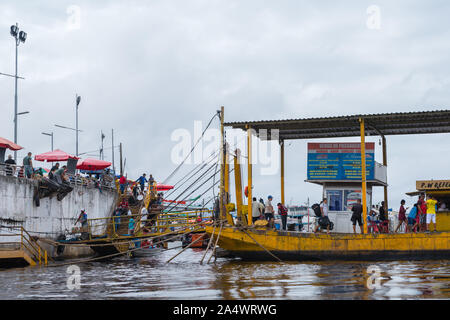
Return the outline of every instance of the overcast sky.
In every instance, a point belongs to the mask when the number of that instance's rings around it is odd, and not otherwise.
[[[205,125],[220,106],[224,104],[226,121],[238,121],[333,116],[355,114],[449,109],[450,93],[450,1],[235,1],[231,0],[135,1],[104,0],[100,1],[49,1],[1,0],[0,5],[0,73],[14,73],[14,42],[9,33],[10,25],[16,23],[28,33],[27,43],[19,45],[19,75],[27,79],[19,81],[19,111],[31,111],[26,115],[20,116],[18,142],[25,149],[18,153],[20,162],[26,152],[41,153],[50,150],[50,138],[40,133],[54,131],[56,147],[75,154],[75,133],[53,125],[75,126],[75,93],[83,96],[79,111],[80,153],[99,149],[101,129],[106,134],[105,146],[111,146],[111,128],[115,129],[115,142],[123,142],[128,176],[136,178],[143,172],[150,172],[161,182],[176,166],[169,157],[175,144],[170,138],[173,131],[182,128],[192,131],[196,119]],[[450,151],[447,133],[442,135],[388,136],[388,170],[390,205],[396,209],[402,198],[413,201],[403,193],[415,190],[415,181],[421,179],[448,179]],[[313,203],[321,198],[321,187],[303,182],[306,178],[306,141],[291,141],[286,146],[286,200],[298,205],[310,197]],[[13,140],[14,80],[0,75],[0,136]],[[255,170],[255,192],[259,198],[271,194],[279,201],[279,175],[261,176]],[[378,137],[367,137],[368,141],[376,142],[376,159],[381,163],[381,150]],[[376,202],[382,200],[382,188],[376,188],[374,196]],[[356,137],[322,141],[359,141]],[[372,4],[379,10],[379,17],[368,9]],[[105,159],[111,161],[111,149],[106,149]],[[219,127],[216,119],[211,126]]]

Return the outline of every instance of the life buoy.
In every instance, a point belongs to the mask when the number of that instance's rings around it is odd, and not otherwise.
[[[247,198],[248,198],[248,186],[246,186],[244,190],[244,193]]]

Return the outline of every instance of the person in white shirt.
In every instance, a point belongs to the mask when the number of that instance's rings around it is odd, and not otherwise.
[[[273,197],[270,195],[269,194],[268,199],[265,204],[265,219],[269,221],[269,227],[272,227],[273,229],[274,223],[274,210],[271,200],[272,202]]]
[[[252,222],[253,224],[259,219],[261,214],[260,209],[260,203],[258,202],[256,197],[253,197],[252,208]]]
[[[327,198],[324,198],[320,205],[321,215],[322,217],[326,217],[326,219],[329,220],[328,217],[328,211]],[[330,232],[329,229],[330,225],[329,221],[328,220],[327,226],[327,234],[331,233]],[[320,226],[319,223],[318,223],[314,231],[315,234],[318,230]],[[321,219],[320,217],[319,221]]]

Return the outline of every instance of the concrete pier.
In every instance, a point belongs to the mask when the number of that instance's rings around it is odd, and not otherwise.
[[[44,198],[40,200],[40,205],[36,206],[33,200],[34,191],[37,185],[37,181],[9,176],[0,176],[0,234],[17,233],[17,229],[12,228],[22,226],[32,235],[40,238],[55,239],[61,234],[65,234],[71,231],[77,218],[82,209],[86,210],[89,219],[108,217],[114,209],[117,198],[117,194],[116,190],[92,188],[82,186],[74,186],[74,190],[67,195],[64,199],[58,201],[55,196]],[[64,251],[63,257],[75,257],[87,255],[92,253],[91,248],[70,248],[66,247]],[[11,242],[20,242],[20,236],[16,237],[10,236],[0,236],[0,243]],[[53,256],[57,253],[53,250],[49,250],[49,254]]]

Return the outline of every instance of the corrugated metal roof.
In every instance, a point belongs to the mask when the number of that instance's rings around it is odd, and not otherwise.
[[[244,130],[249,126],[257,131],[255,133],[263,139],[270,139],[270,130],[275,129],[279,130],[279,139],[283,140],[292,139],[302,139],[325,138],[359,136],[360,132],[359,119],[364,117],[366,125],[366,134],[371,135],[379,135],[380,131],[384,135],[418,134],[439,133],[446,133],[450,132],[450,110],[437,110],[435,111],[405,112],[374,114],[363,114],[344,116],[292,119],[277,120],[230,122],[226,122],[225,126]],[[269,130],[265,138],[264,132],[260,132],[261,128]]]

